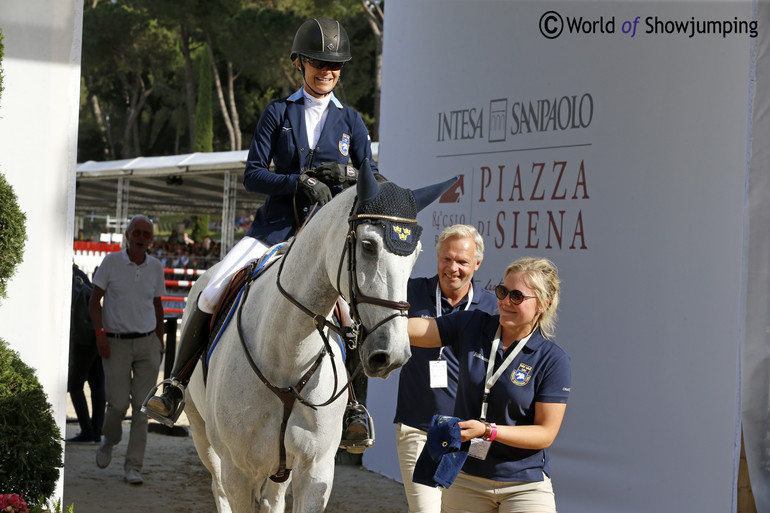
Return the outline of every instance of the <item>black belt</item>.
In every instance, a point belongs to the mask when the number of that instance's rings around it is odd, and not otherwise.
[[[125,333],[123,334],[106,332],[106,336],[109,338],[122,339],[133,339],[146,337],[151,335],[155,333],[154,330],[146,333]]]

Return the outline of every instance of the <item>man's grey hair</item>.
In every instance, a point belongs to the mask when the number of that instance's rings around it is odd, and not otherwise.
[[[154,224],[152,220],[147,217],[147,216],[139,214],[132,217],[129,222],[126,229],[126,233],[130,232],[134,224],[139,221],[145,221],[151,225],[154,229]]]
[[[439,249],[442,243],[449,238],[469,238],[473,239],[476,247],[475,255],[476,261],[482,261],[484,254],[484,244],[483,239],[477,230],[473,226],[461,224],[455,224],[444,229],[439,236],[436,245],[436,249]]]

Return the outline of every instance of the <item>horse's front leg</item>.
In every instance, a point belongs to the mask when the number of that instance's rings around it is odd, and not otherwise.
[[[230,506],[232,513],[255,513],[256,493],[255,479],[254,475],[245,472],[241,469],[237,467],[231,458],[222,458],[221,466],[222,474],[222,484]]]
[[[292,479],[289,479],[282,483],[277,483],[268,478],[263,485],[259,500],[259,513],[285,513],[286,497]]]
[[[334,456],[328,460],[311,463],[307,471],[294,473],[292,479],[293,513],[323,513],[330,496],[334,479]]]

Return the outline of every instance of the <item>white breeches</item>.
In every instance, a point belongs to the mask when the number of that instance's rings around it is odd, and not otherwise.
[[[223,292],[236,272],[253,261],[259,259],[270,248],[253,237],[244,236],[226,255],[219,264],[214,275],[201,293],[198,300],[198,308],[207,313],[213,313]]]

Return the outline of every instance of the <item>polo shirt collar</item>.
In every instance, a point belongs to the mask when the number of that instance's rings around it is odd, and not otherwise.
[[[434,304],[436,300],[435,292],[439,279],[438,274],[429,280],[428,285],[428,289],[430,292]],[[473,288],[473,299],[470,304],[478,304],[480,295],[481,295],[480,288],[483,288],[471,279],[471,284]],[[463,304],[464,299],[458,304]],[[442,292],[442,298],[445,299]]]
[[[122,262],[126,265],[132,264],[141,267],[146,265],[148,260],[148,256],[145,256],[145,260],[140,264],[136,264],[130,260],[130,259],[128,255],[128,248],[124,248],[120,251]]]
[[[536,328],[527,342],[525,347],[522,350],[526,352],[534,352],[538,350],[547,342],[538,328]],[[494,339],[498,326],[499,328],[499,322],[495,323],[488,323],[485,327],[485,336],[490,340]],[[499,320],[499,314],[495,316]],[[511,345],[510,347],[516,347]]]

